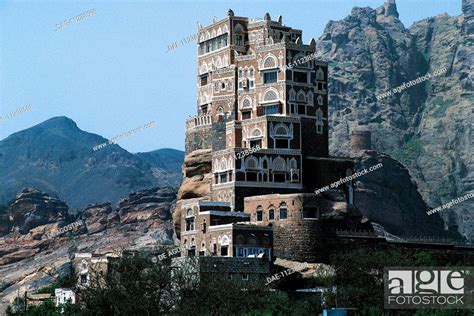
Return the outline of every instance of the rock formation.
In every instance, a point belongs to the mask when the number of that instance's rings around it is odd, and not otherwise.
[[[372,147],[381,152],[386,152],[406,166],[417,185],[423,198],[431,209],[474,190],[473,121],[473,82],[474,74],[471,66],[474,62],[473,37],[473,1],[463,0],[462,15],[453,17],[443,14],[416,22],[409,28],[405,28],[397,16],[396,7],[387,2],[385,6],[376,9],[355,7],[349,16],[340,21],[329,21],[317,45],[318,56],[330,63],[329,103],[331,134],[331,155],[348,155],[350,132],[361,125],[372,132]],[[458,226],[460,233],[474,241],[474,216],[472,212],[474,200],[469,200],[441,213],[447,227]],[[380,97],[384,93],[427,74],[446,68],[446,72],[386,97]]]
[[[24,235],[34,228],[43,225],[55,223],[64,224],[68,210],[67,204],[60,200],[49,196],[45,193],[32,188],[27,188],[20,192],[9,208],[9,217],[12,227]]]
[[[438,238],[444,238],[461,239],[461,235],[456,231],[457,226],[446,228],[443,221],[438,214],[429,215],[425,212],[429,209],[423,200],[409,174],[407,169],[401,164],[386,154],[377,152],[373,150],[366,150],[351,153],[355,161],[355,170],[360,171],[382,163],[384,167],[368,173],[354,180],[354,202],[362,213],[372,222],[382,225],[387,233],[402,237],[434,236]]]

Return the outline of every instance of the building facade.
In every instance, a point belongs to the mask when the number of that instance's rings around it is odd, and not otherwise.
[[[326,62],[319,61],[314,58],[316,41],[312,39],[307,45],[302,43],[302,31],[283,25],[281,16],[274,22],[267,13],[261,21],[237,16],[230,9],[227,17],[206,27],[199,26],[198,41],[197,115],[188,119],[186,125],[186,154],[198,149],[212,149],[212,168],[213,178],[211,186],[212,200],[231,202],[232,209],[243,211],[243,198],[257,190],[260,194],[300,192],[305,189],[303,166],[307,157],[328,157],[328,98],[327,94],[328,66]],[[256,148],[250,155],[244,153]]]
[[[178,202],[181,212],[181,243],[186,249],[185,255],[245,256],[264,252],[269,258],[276,254],[280,257],[313,262],[322,260],[326,225],[321,224],[328,215],[338,219],[332,221],[332,225],[348,224],[344,217],[351,217],[354,210],[352,181],[347,182],[331,194],[324,196],[313,192],[354,173],[353,159],[329,156],[328,123],[328,63],[316,59],[316,41],[312,39],[304,45],[301,31],[284,25],[281,16],[274,22],[268,13],[260,20],[236,16],[230,9],[226,17],[205,27],[198,24],[197,64],[197,115],[186,120],[186,154],[191,156],[206,150],[211,152],[210,191],[207,202]],[[266,236],[272,232],[272,246],[267,252]],[[260,237],[250,241],[258,246],[252,251],[246,236]],[[246,244],[236,238],[245,227],[250,232],[241,234]],[[254,226],[271,229],[258,231]]]

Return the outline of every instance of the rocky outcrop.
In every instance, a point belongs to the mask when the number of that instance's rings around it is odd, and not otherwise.
[[[121,225],[127,224],[131,224],[140,222],[144,222],[147,229],[152,228],[162,228],[164,223],[168,223],[171,218],[170,210],[176,198],[176,190],[172,188],[154,188],[152,189],[144,190],[130,194],[128,198],[122,199],[117,205],[117,212],[119,215]],[[167,229],[172,236],[172,234],[170,225]]]
[[[354,202],[362,213],[372,222],[382,225],[387,233],[401,237],[434,236],[441,238],[461,239],[461,235],[456,231],[457,227],[446,228],[443,221],[438,214],[429,215],[425,212],[429,209],[419,193],[416,185],[412,180],[406,168],[388,155],[371,150],[352,152],[355,163],[355,169],[359,171],[372,168],[381,162],[383,166],[354,180]]]
[[[68,209],[67,204],[60,200],[49,196],[45,193],[32,188],[27,188],[20,192],[10,206],[8,211],[11,224],[13,228],[23,234],[27,233],[32,229],[39,226],[54,223],[64,223],[66,220]]]
[[[119,217],[117,212],[112,211],[111,203],[99,203],[87,206],[85,210],[82,213],[82,218],[86,224],[86,229],[88,234],[92,234],[101,232],[111,227],[116,226],[119,222]]]
[[[202,200],[210,200],[212,175],[212,153],[211,149],[205,149],[201,150],[196,150],[185,156],[183,167],[183,181],[178,192],[178,200],[175,208],[173,212],[173,221],[176,234],[179,239],[180,229],[181,205],[186,202]]]
[[[317,51],[320,58],[329,62],[330,72],[329,90],[331,155],[348,155],[351,131],[362,126],[371,131],[373,148],[381,152],[387,152],[407,168],[417,185],[423,198],[431,209],[474,190],[474,158],[472,154],[473,134],[473,71],[471,66],[474,62],[472,1],[464,0],[462,16],[453,17],[443,14],[414,23],[410,28],[406,28],[397,17],[396,7],[383,6],[376,9],[355,7],[349,16],[340,21],[329,21],[317,45]],[[474,241],[472,208],[474,200],[469,200],[440,214],[448,227],[458,226],[460,233]],[[433,73],[443,68],[447,69],[444,73],[388,96],[382,94],[429,73]]]

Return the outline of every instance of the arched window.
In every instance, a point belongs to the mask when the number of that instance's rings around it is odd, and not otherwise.
[[[244,109],[248,108],[252,108],[252,101],[251,99],[247,97],[248,98],[245,98],[242,102],[242,108]]]
[[[323,132],[324,123],[323,120],[323,112],[322,110],[318,108],[316,112],[316,131],[318,134],[322,134]]]
[[[312,91],[309,91],[308,94],[308,101],[309,105],[313,106],[314,104],[314,95]]]
[[[279,100],[277,92],[276,92],[273,90],[267,90],[264,95],[263,101],[266,102],[271,101],[275,101]]]
[[[292,158],[290,161],[290,168],[293,169],[297,169],[297,163],[296,159]]]
[[[186,231],[192,231],[195,229],[195,225],[194,216],[192,210],[193,209],[188,209],[186,215]]]
[[[262,137],[262,133],[260,129],[258,128],[254,128],[251,133],[251,136],[252,138],[257,137]]]
[[[222,30],[219,26],[217,33],[217,37],[218,36],[222,35]]]
[[[264,60],[261,69],[267,69],[276,68],[277,66],[277,60],[275,56],[271,55],[268,55]]]
[[[258,206],[256,210],[256,219],[257,223],[259,221],[263,221],[263,208],[260,206]]]
[[[287,207],[286,203],[282,203],[280,206],[279,214],[280,220],[281,220],[287,219],[288,213],[287,215],[288,210],[287,212]]]
[[[289,147],[289,142],[292,137],[289,129],[287,125],[280,123],[278,124],[277,124],[273,130],[272,138],[276,139],[275,140],[275,143],[274,148],[281,148],[288,149]]]
[[[228,33],[228,29],[227,25],[224,25],[223,32],[224,33]]]
[[[290,89],[289,93],[289,97],[290,101],[292,101],[296,100],[296,92],[292,89]]]
[[[273,213],[275,213],[274,208],[270,208],[269,211],[269,218],[267,219],[272,220],[276,219],[274,218],[275,214]]]
[[[324,80],[324,73],[322,69],[321,68],[317,68],[319,69],[316,72],[316,80]]]
[[[276,126],[274,134],[276,136],[282,136],[289,137],[289,131],[287,126],[282,124],[280,124]]]
[[[219,164],[219,170],[222,171],[223,171],[227,169],[227,161],[224,159],[226,158],[222,158]]]
[[[299,91],[297,96],[297,100],[300,101],[304,102],[306,101],[306,97],[304,92],[303,91]]]
[[[317,99],[318,105],[323,105],[323,97],[320,95],[318,95]]]
[[[323,120],[323,112],[319,107],[316,112],[316,117],[317,121],[318,121],[322,122]]]
[[[278,156],[278,157],[274,159],[272,164],[273,166],[273,170],[276,171],[286,171],[286,163],[284,159],[282,157]]]
[[[258,159],[253,156],[249,156],[245,161],[245,168],[247,169],[254,170],[258,169]]]

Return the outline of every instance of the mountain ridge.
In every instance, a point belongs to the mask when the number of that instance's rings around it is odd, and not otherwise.
[[[148,153],[132,154],[115,143],[93,152],[93,146],[106,142],[106,138],[96,134],[81,130],[73,120],[64,116],[57,116],[21,131],[12,134],[0,141],[0,180],[3,184],[0,193],[0,204],[6,204],[19,192],[27,187],[33,187],[65,201],[74,209],[83,208],[90,204],[102,202],[110,202],[114,204],[122,197],[134,191],[159,186],[177,186],[181,180],[181,171],[179,166],[182,162],[182,152],[178,150],[157,149]],[[161,161],[159,157],[166,157],[166,162]],[[145,161],[144,157],[152,157]]]

